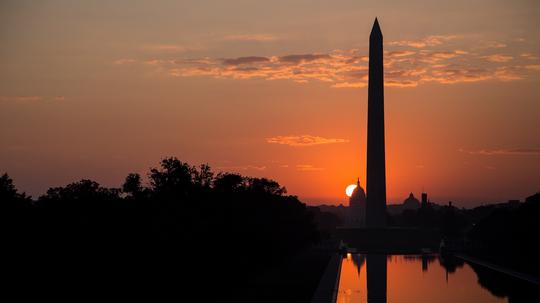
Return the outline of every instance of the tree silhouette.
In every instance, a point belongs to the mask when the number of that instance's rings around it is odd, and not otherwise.
[[[192,166],[173,157],[167,157],[148,173],[149,187],[142,186],[141,175],[134,173],[127,175],[120,189],[105,187],[94,181],[85,179],[59,187],[52,187],[34,203],[23,194],[18,194],[12,181],[5,173],[0,179],[0,195],[5,214],[11,217],[12,239],[25,239],[25,246],[17,245],[24,251],[39,252],[41,262],[33,263],[25,259],[32,269],[41,268],[40,272],[54,271],[79,279],[99,273],[101,282],[113,285],[120,280],[139,285],[176,283],[177,288],[180,280],[168,280],[165,276],[190,276],[189,280],[181,282],[188,289],[202,283],[208,271],[226,272],[228,279],[214,286],[223,292],[291,257],[318,240],[318,233],[310,211],[294,196],[287,196],[285,188],[276,181],[264,178],[253,178],[231,173],[215,174],[207,164]],[[192,260],[216,260],[220,262],[195,262]],[[216,292],[215,296],[222,297],[223,293]]]
[[[123,185],[122,186],[122,190],[123,192],[128,194],[132,197],[135,197],[140,194],[143,190],[142,184],[141,183],[141,179],[140,175],[135,173],[130,173],[126,178]]]

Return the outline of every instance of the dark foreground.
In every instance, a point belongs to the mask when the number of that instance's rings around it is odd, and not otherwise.
[[[0,177],[1,222],[4,226],[3,246],[4,250],[2,277],[7,281],[4,286],[19,297],[38,296],[42,298],[83,298],[140,297],[182,299],[194,297],[206,302],[234,302],[255,300],[259,302],[292,301],[308,301],[317,284],[328,257],[326,253],[312,249],[319,241],[320,234],[309,209],[294,196],[286,195],[286,189],[274,181],[263,178],[250,178],[235,174],[216,174],[206,165],[193,167],[174,158],[161,160],[159,167],[151,169],[148,174],[148,185],[144,185],[143,178],[137,174],[129,174],[121,188],[106,188],[91,180],[83,180],[61,187],[50,188],[45,195],[33,200],[17,191],[12,181],[6,174]]]

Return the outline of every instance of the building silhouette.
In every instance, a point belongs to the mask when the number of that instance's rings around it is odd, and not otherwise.
[[[367,177],[366,181],[367,197],[366,222],[368,228],[380,228],[386,226],[386,189],[385,166],[385,141],[384,118],[384,87],[383,64],[383,36],[377,19],[376,18],[370,35],[369,58],[368,108],[367,160]]]
[[[422,208],[426,208],[427,207],[429,202],[428,200],[428,196],[426,192],[422,192],[421,197],[422,201],[421,199],[421,206]]]
[[[365,227],[366,207],[366,195],[364,189],[360,186],[360,182],[358,177],[357,185],[349,199],[349,206],[347,210],[347,218],[346,223],[347,227]]]
[[[407,209],[415,210],[419,208],[420,208],[421,204],[419,200],[415,197],[413,193],[411,192],[408,198],[404,200],[403,204],[403,208],[404,210]]]

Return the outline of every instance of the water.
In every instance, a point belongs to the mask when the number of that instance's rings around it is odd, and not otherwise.
[[[370,303],[447,302],[473,303],[494,302],[540,302],[539,286],[477,265],[464,262],[460,258],[450,257],[443,258],[437,255],[415,255],[347,254],[342,262],[337,303],[353,303],[368,302],[368,295]]]

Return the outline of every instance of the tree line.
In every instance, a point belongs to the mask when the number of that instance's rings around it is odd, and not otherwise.
[[[2,218],[9,236],[7,243],[12,255],[14,267],[36,269],[62,271],[68,275],[83,277],[101,272],[106,274],[100,281],[132,280],[153,282],[166,275],[189,277],[187,285],[205,284],[208,277],[226,275],[214,286],[224,292],[230,286],[265,270],[319,241],[319,232],[313,220],[313,215],[296,196],[287,195],[287,189],[274,180],[248,177],[233,173],[216,173],[206,164],[196,167],[172,157],[161,160],[158,166],[147,172],[148,184],[144,186],[142,176],[134,173],[128,175],[120,188],[107,188],[94,181],[85,179],[60,187],[51,188],[36,200],[18,192],[11,178],[6,173],[0,177],[0,194]]]

